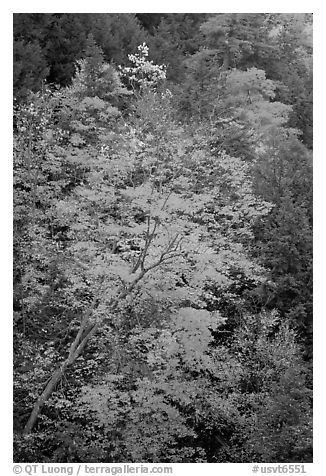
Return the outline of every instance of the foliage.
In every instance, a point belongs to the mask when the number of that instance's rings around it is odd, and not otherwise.
[[[291,37],[283,16],[264,14],[174,15],[163,15],[148,44],[156,45],[152,61],[143,37],[135,55],[133,41],[144,33],[133,15],[118,14],[120,27],[116,29],[111,15],[49,14],[45,28],[77,21],[76,38],[83,38],[79,49],[69,48],[76,70],[68,85],[32,92],[24,103],[15,106],[14,121],[14,359],[15,459],[27,462],[190,462],[311,461],[311,154],[300,141],[301,125],[293,120],[299,108],[281,98],[289,83],[262,68],[271,51],[265,43],[271,34],[272,50],[286,29],[286,38],[301,45],[303,36]],[[170,73],[160,61],[178,43],[176,58],[185,61],[173,80],[185,79],[180,85],[169,83]],[[108,61],[110,39],[124,45],[125,58],[118,68]],[[47,44],[43,33],[34,37],[32,41]],[[180,19],[187,20],[183,31],[177,32]],[[159,38],[167,39],[160,51]],[[308,59],[308,45],[301,56]],[[128,32],[134,37],[125,42]]]

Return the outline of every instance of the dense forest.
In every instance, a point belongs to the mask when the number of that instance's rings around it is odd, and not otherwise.
[[[20,462],[174,462],[178,463],[312,462],[312,14],[238,13],[204,14],[24,14],[14,14],[14,225],[14,460]]]

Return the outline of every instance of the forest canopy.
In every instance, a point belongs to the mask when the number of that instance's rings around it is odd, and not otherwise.
[[[169,462],[173,463],[312,462],[312,15],[264,13],[170,14],[132,14],[18,13],[14,15],[14,115],[13,119],[14,233],[14,460],[22,462]]]

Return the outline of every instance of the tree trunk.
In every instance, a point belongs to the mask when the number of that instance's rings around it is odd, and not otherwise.
[[[225,44],[225,48],[223,58],[223,64],[222,69],[224,70],[228,70],[230,66],[230,52],[228,43],[226,40]]]
[[[82,335],[82,331],[85,327],[87,323],[86,318],[87,320],[90,313],[89,311],[81,324],[81,327],[75,339],[71,345],[69,355],[65,361],[61,365],[54,373],[35,403],[30,416],[23,430],[23,434],[29,434],[32,430],[37,420],[39,414],[44,404],[50,396],[62,378],[67,368],[74,363],[86,345],[92,335],[97,331],[100,321],[95,322],[87,331],[86,334]]]
[[[32,430],[35,424],[41,409],[44,403],[50,396],[54,389],[57,384],[61,379],[67,366],[66,360],[63,365],[55,371],[52,377],[39,397],[35,404],[31,414],[24,428],[23,434],[29,434]]]

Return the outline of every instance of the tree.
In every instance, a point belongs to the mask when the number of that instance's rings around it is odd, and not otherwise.
[[[48,73],[48,68],[41,48],[38,42],[26,42],[23,40],[14,40],[14,81],[13,85],[14,91],[14,98],[18,101],[26,97],[31,90],[35,92],[42,88]]]
[[[290,16],[285,14],[277,17],[277,25],[273,31],[271,40],[276,47],[276,53],[266,68],[267,73],[271,78],[282,82],[285,87],[280,87],[277,93],[278,99],[286,104],[292,104],[293,108],[293,112],[290,116],[290,126],[297,128],[302,132],[302,140],[308,148],[312,148],[312,91],[313,87],[312,83],[313,79],[312,60],[312,14],[295,14]]]
[[[200,28],[202,32],[207,38],[208,46],[215,49],[219,55],[224,70],[234,67],[242,69],[244,64],[246,68],[253,66],[258,66],[257,61],[257,56],[263,57],[270,49],[266,40],[266,14],[257,14],[228,13],[224,14],[217,14],[210,17],[207,21],[202,24]]]
[[[134,14],[90,14],[66,13],[44,14],[24,14],[14,14],[14,89],[16,98],[24,101],[29,90],[36,92],[41,86],[42,80],[46,79],[48,83],[66,86],[70,84],[75,72],[75,63],[82,58],[85,50],[87,37],[92,34],[98,45],[102,48],[105,60],[117,64],[124,64],[128,55],[141,43],[146,40],[146,35]]]
[[[21,80],[21,88],[32,89],[35,93],[37,89],[37,81],[42,81],[48,74],[45,49],[46,41],[46,29],[52,21],[52,14],[27,13],[29,14],[15,13],[13,17],[14,58],[14,86],[19,88],[18,81]],[[31,82],[32,87],[25,85],[23,74],[28,76],[27,80]]]
[[[147,36],[146,32],[142,27],[135,14],[128,13],[118,14],[90,14],[89,20],[85,21],[86,25],[90,26],[90,33],[92,33],[98,45],[102,48],[106,62],[113,62],[116,65],[125,65],[129,54],[136,50],[137,46],[147,41]]]
[[[157,63],[167,65],[167,77],[168,81],[179,84],[184,80],[185,71],[184,58],[195,53],[200,48],[202,41],[201,34],[199,30],[199,24],[208,15],[204,14],[192,14],[182,13],[180,14],[165,14],[162,18],[160,22],[149,37],[148,42],[153,60]]]

